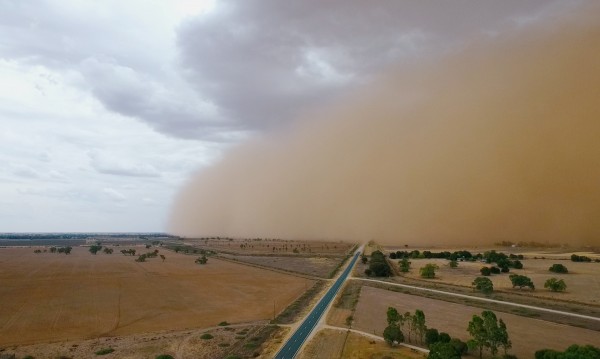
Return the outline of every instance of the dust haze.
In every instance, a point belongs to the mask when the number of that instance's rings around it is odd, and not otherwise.
[[[600,6],[592,4],[568,14],[473,43],[459,52],[414,66],[388,70],[372,85],[326,108],[309,112],[287,129],[272,132],[232,149],[220,162],[196,174],[179,193],[172,210],[170,231],[185,236],[275,237],[293,239],[377,240],[383,243],[417,245],[485,244],[503,240],[600,245],[600,50],[600,24],[597,19]]]

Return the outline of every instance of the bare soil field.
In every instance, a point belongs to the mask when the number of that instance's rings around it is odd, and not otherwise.
[[[316,254],[326,255],[341,256],[347,254],[356,244],[344,242],[297,240],[263,239],[242,239],[222,238],[196,239],[186,238],[179,242],[179,243],[205,249],[236,254],[251,255],[261,254],[266,255],[291,255],[296,254],[318,255]],[[172,241],[170,243],[177,243]]]
[[[194,264],[195,257],[165,251],[166,260],[162,262],[160,258],[153,258],[144,263],[134,262],[135,257],[121,255],[118,251],[126,248],[121,246],[111,255],[100,253],[92,256],[85,247],[75,247],[70,255],[46,253],[34,254],[32,248],[0,248],[0,346],[5,346],[57,341],[79,340],[103,337],[110,337],[166,330],[179,330],[214,326],[223,321],[234,323],[271,319],[274,311],[281,311],[303,293],[307,284],[305,279],[210,258],[207,265]]]
[[[496,274],[488,277],[493,283],[495,291],[501,291],[539,297],[596,305],[600,305],[600,263],[586,263],[555,259],[542,259],[538,257],[538,259],[525,259],[521,261],[524,267],[523,269],[511,269],[509,273]],[[467,287],[472,287],[472,282],[476,277],[481,276],[480,271],[481,267],[492,265],[479,262],[459,262],[458,268],[450,268],[448,260],[440,259],[411,259],[411,272],[402,275],[409,278],[420,279],[419,269],[429,263],[436,263],[439,267],[435,278],[426,281],[445,283]],[[512,272],[530,277],[535,285],[535,292],[528,289],[513,289],[509,276]],[[564,280],[567,285],[567,291],[558,293],[544,288],[545,281],[553,277]],[[564,265],[569,269],[569,274],[557,274],[547,270],[556,262]],[[398,261],[391,261],[397,264]]]
[[[464,341],[468,340],[469,336],[466,329],[471,318],[475,314],[480,314],[482,309],[460,304],[452,303],[375,288],[363,286],[354,316],[353,328],[381,336],[386,324],[386,309],[391,306],[403,313],[407,311],[414,312],[417,308],[425,312],[427,327],[438,329]],[[509,335],[513,345],[511,352],[522,358],[532,358],[536,350],[547,348],[562,350],[573,344],[597,344],[600,337],[600,332],[586,329],[563,325],[501,312],[496,312],[497,316],[505,321],[507,326]]]
[[[299,273],[322,278],[329,278],[332,273],[339,265],[343,257],[334,258],[328,257],[316,257],[270,256],[246,255],[239,255],[221,254],[221,256],[243,262],[248,263]]]

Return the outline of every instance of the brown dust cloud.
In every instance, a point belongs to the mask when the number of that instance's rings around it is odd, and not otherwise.
[[[485,244],[505,240],[600,245],[600,23],[597,18],[599,7],[594,5],[583,10],[479,41],[443,58],[388,71],[370,86],[331,106],[310,113],[285,130],[274,131],[232,149],[216,164],[197,173],[181,190],[174,203],[170,221],[170,232],[184,236],[210,236],[261,237],[295,239],[376,240],[382,243],[419,245]]]

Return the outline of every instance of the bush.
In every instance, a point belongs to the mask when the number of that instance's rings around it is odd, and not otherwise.
[[[174,357],[170,355],[164,354],[162,354],[157,356],[156,355],[155,359],[174,359]]]
[[[427,346],[427,347],[431,347],[435,343],[439,342],[439,333],[437,329],[431,328],[426,330],[425,335],[425,342]]]
[[[229,324],[227,321],[223,321],[218,324],[220,326],[228,326]]]
[[[491,273],[494,274],[498,274],[502,271],[499,270],[501,269],[495,266],[492,266],[490,269]]]
[[[104,355],[109,354],[115,351],[113,350],[115,349],[108,347],[110,348],[104,348],[100,350],[95,352],[96,355]]]
[[[468,347],[466,343],[457,338],[452,338],[449,343],[461,354],[466,354],[468,351]]]
[[[549,269],[549,271],[556,273],[566,274],[568,271],[567,267],[562,264],[553,264]]]
[[[485,266],[480,269],[480,273],[484,276],[490,276],[491,274],[491,269],[489,267],[485,267]]]
[[[563,279],[558,280],[557,278],[550,278],[544,283],[544,288],[547,288],[554,292],[560,292],[565,291],[567,287]]]
[[[203,334],[200,338],[206,340],[213,339],[214,337],[214,336],[208,333]]]

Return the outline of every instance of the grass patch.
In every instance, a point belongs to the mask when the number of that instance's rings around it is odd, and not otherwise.
[[[94,353],[97,355],[106,355],[111,353],[114,352],[114,349],[109,347],[110,348],[104,348],[99,350]]]
[[[272,321],[273,324],[290,324],[296,321],[302,312],[302,310],[309,307],[309,304],[322,289],[325,285],[325,281],[319,280],[299,298],[289,306]]]
[[[229,324],[227,321],[223,321],[218,324],[220,326],[228,326]]]
[[[252,349],[257,347],[258,346],[257,343],[251,342],[244,344],[245,349],[246,348],[248,348]]]
[[[212,339],[215,337],[209,333],[206,333],[199,337],[202,339],[207,340]]]

